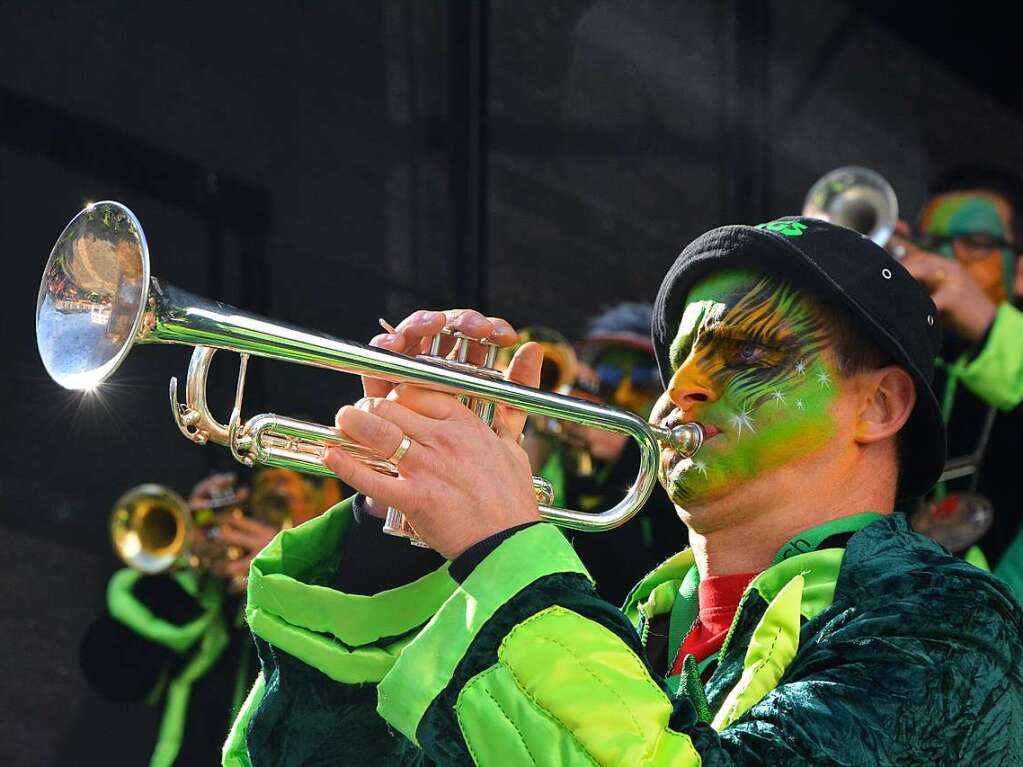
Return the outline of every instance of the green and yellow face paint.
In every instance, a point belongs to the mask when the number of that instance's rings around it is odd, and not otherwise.
[[[726,270],[702,279],[690,291],[680,325],[670,350],[673,377],[654,414],[654,420],[670,428],[683,420],[702,423],[708,437],[695,459],[687,459],[669,450],[661,454],[660,480],[677,505],[710,499],[753,477],[787,463],[824,445],[836,430],[830,408],[838,393],[838,374],[828,350],[829,326],[819,306],[791,286],[746,270]]]
[[[1011,239],[1009,228],[1010,213],[1008,203],[997,195],[980,191],[947,193],[936,196],[927,204],[921,215],[920,226],[923,244],[948,258],[957,258],[989,297],[997,304],[1007,299],[1008,289],[1012,284],[1015,267],[1015,254],[1010,248],[993,245],[977,245],[978,235],[993,243],[1006,243]]]

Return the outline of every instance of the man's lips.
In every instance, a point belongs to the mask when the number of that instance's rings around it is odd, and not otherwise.
[[[713,424],[707,424],[697,421],[692,421],[689,423],[698,423],[702,428],[704,432],[704,441],[709,440],[723,431]],[[677,417],[673,417],[665,420],[661,424],[662,428],[669,430],[676,428],[686,422],[681,418]]]

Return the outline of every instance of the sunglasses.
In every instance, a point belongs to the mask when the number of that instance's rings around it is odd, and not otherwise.
[[[604,364],[596,366],[596,373],[600,383],[601,393],[613,394],[627,375],[630,379],[634,388],[642,390],[652,390],[660,388],[659,370],[655,367],[634,367],[628,371],[624,371],[613,365]]]
[[[1001,249],[1008,249],[1015,253],[1022,250],[1017,244],[1009,241],[1004,238],[986,233],[979,232],[954,235],[923,234],[916,239],[917,244],[927,250],[938,251],[945,246],[951,246],[960,252],[967,254],[976,254],[977,258],[986,257],[992,250]]]

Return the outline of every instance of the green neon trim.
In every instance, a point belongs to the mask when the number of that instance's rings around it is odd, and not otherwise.
[[[515,686],[505,686],[495,698],[519,726],[541,714],[557,723],[560,736],[549,740],[537,764],[549,763],[551,753],[561,754],[561,745],[569,740],[579,744],[590,757],[584,764],[668,764],[694,767],[702,762],[689,736],[667,729],[674,705],[648,673],[642,661],[609,628],[556,604],[534,615],[517,625],[503,640],[498,651],[499,666],[507,670]],[[473,711],[465,707],[462,718],[487,716],[487,711]],[[493,764],[508,764],[511,760],[498,760]]]
[[[1023,335],[1023,312],[1004,301],[998,308],[986,343],[978,356],[961,369],[961,380],[972,392],[987,402],[1003,411],[1012,411],[1023,401],[1023,344],[1019,343]]]
[[[651,595],[663,584],[674,582],[674,590],[677,590],[685,573],[694,565],[695,561],[693,550],[687,548],[670,557],[641,579],[639,583],[632,589],[626,599],[622,609],[625,614],[634,625],[638,624],[640,614]],[[669,608],[665,608],[652,614],[657,614]]]
[[[699,611],[698,589],[700,581],[699,569],[694,565],[689,570],[684,577],[680,588],[672,606],[669,622],[668,649],[673,651],[669,663],[673,662],[684,639],[691,629]]]
[[[139,635],[179,654],[183,654],[198,641],[219,612],[223,594],[217,584],[209,581],[197,598],[204,614],[187,624],[177,625],[159,618],[144,604],[135,598],[132,588],[145,574],[128,568],[117,571],[109,580],[107,588],[107,605],[111,616]],[[196,597],[196,585],[190,574],[181,573],[172,577],[189,593]]]
[[[554,506],[565,507],[566,474],[560,449],[553,449],[544,465],[540,470],[539,475],[550,482],[554,491]]]
[[[556,573],[588,574],[572,547],[559,530],[551,524],[537,524],[519,531],[503,542],[479,564],[439,610],[430,622],[408,645],[378,686],[378,713],[418,746],[416,731],[423,716],[432,702],[445,688],[460,661],[484,624],[513,596],[539,578]]]
[[[800,555],[817,549],[827,538],[844,533],[854,533],[883,518],[884,515],[871,512],[864,512],[836,519],[811,528],[796,535],[780,548],[772,562],[772,566],[794,556]]]
[[[750,590],[756,591],[764,601],[770,603],[794,579],[798,577],[802,580],[800,612],[809,621],[833,603],[838,577],[845,552],[842,548],[822,549],[791,557],[773,566],[756,577],[750,584]]]
[[[335,681],[347,684],[357,684],[377,682],[387,673],[410,638],[406,637],[386,647],[366,646],[350,650],[330,637],[292,625],[272,614],[250,609],[247,613],[249,624],[254,634],[316,669]]]
[[[687,654],[683,661],[682,672],[679,676],[681,693],[692,703],[700,721],[710,724],[713,719],[704,687],[701,680],[701,675],[706,664],[716,659],[716,653],[699,664],[698,665],[693,655]]]
[[[1008,584],[1017,599],[1023,601],[1023,530],[1015,536],[994,570],[994,574]]]
[[[298,527],[282,531],[253,561],[249,579],[247,617],[251,626],[255,614],[269,615],[281,622],[318,634],[329,634],[350,647],[366,645],[387,637],[399,636],[425,623],[454,591],[456,583],[447,575],[447,564],[409,584],[369,596],[346,594],[335,589],[317,584],[328,581],[338,567],[342,541],[351,523],[351,498],[333,507],[322,515]]]
[[[198,650],[185,667],[168,685],[165,705],[156,745],[148,767],[171,767],[178,754],[184,733],[187,710],[192,684],[205,675],[221,656],[229,641],[226,628],[218,610],[217,619],[210,622],[202,637]]]
[[[979,546],[973,545],[964,553],[964,560],[968,563],[986,572],[991,572],[991,568],[987,558]]]
[[[251,767],[247,749],[246,735],[248,724],[257,705],[262,699],[265,692],[265,682],[262,673],[260,673],[233,721],[229,733],[222,750],[222,767]]]
[[[800,614],[802,601],[803,577],[798,575],[789,581],[767,607],[764,614],[753,632],[743,663],[743,672],[738,682],[727,695],[712,723],[714,729],[720,731],[727,727],[763,698],[769,691],[773,690],[796,654],[799,642]]]
[[[473,677],[460,692],[455,707],[456,718],[474,764],[483,767],[514,764],[529,765],[543,765],[551,754],[552,744],[557,744],[558,765],[593,765],[593,759],[575,738],[564,738],[564,732],[557,720],[527,699],[523,699],[510,671],[499,663]]]
[[[238,666],[236,670],[233,695],[230,711],[230,720],[234,721],[242,707],[249,689],[249,667],[253,648],[253,644],[249,641],[244,641],[239,656]]]

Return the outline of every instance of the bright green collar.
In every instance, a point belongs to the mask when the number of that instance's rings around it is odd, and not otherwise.
[[[828,538],[838,535],[857,532],[872,523],[884,517],[881,513],[865,512],[826,522],[796,535],[780,548],[772,561],[772,566],[777,564],[793,556],[814,551]]]
[[[814,571],[809,560],[817,558],[803,556],[816,552],[823,542],[837,535],[857,532],[884,516],[880,514],[867,512],[853,515],[824,523],[795,535],[780,548],[769,568],[754,578],[747,590],[757,590],[768,602],[794,576],[805,570]],[[678,591],[672,606],[669,622],[669,648],[673,659],[699,612],[698,588],[700,579],[697,567],[692,563],[679,581]],[[827,556],[827,562],[813,562],[818,565],[823,565],[821,583],[813,583],[814,588],[807,589],[803,614],[809,619],[830,604],[841,559],[841,553],[836,557]],[[675,564],[677,573],[677,563],[674,558],[664,565]]]

